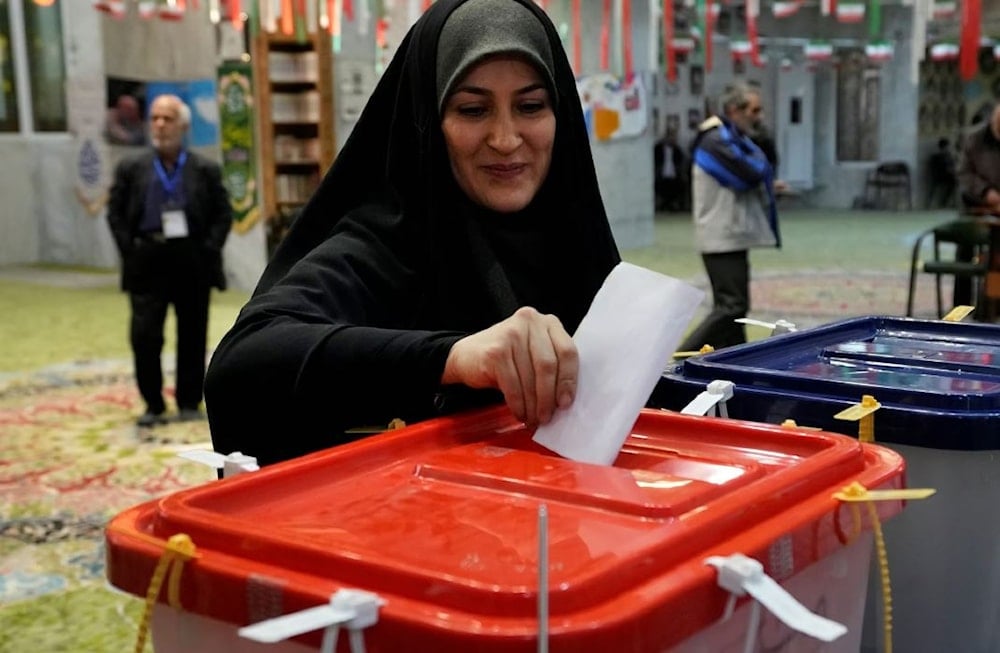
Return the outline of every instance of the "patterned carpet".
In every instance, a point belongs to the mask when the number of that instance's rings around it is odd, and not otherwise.
[[[209,441],[206,422],[175,423],[155,429],[137,430],[133,421],[142,408],[127,363],[93,363],[61,366],[30,374],[15,374],[0,378],[0,431],[3,435],[0,453],[0,653],[25,653],[31,651],[132,651],[142,606],[139,600],[110,589],[104,579],[103,526],[108,518],[134,504],[215,478],[214,471],[174,456],[176,450],[196,447]]]
[[[133,650],[142,602],[108,588],[104,575],[103,525],[109,517],[134,504],[215,478],[214,471],[174,456],[178,450],[208,445],[209,436],[206,422],[173,423],[151,430],[138,431],[133,422],[141,407],[127,361],[75,363],[39,371],[0,376],[0,649],[0,653],[77,651],[114,652]],[[856,315],[905,313],[906,275],[877,272],[754,273],[752,316],[761,319],[787,318],[804,327]],[[919,316],[933,315],[933,283],[921,278],[917,305]]]
[[[752,271],[751,290],[751,316],[762,320],[787,319],[802,328],[847,318],[868,315],[904,315],[906,311],[909,279],[907,274],[883,271],[808,270],[791,272]],[[923,274],[917,281],[914,306],[914,317],[931,318],[937,317],[933,277]],[[942,279],[942,289],[946,311],[950,307],[951,281]]]

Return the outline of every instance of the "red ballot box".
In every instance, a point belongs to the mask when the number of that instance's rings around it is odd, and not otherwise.
[[[835,499],[833,495],[856,481],[868,489],[902,488],[905,463],[891,450],[833,433],[643,410],[612,467],[566,460],[530,441],[531,433],[502,407],[429,421],[184,491],[129,509],[113,519],[107,528],[108,578],[119,589],[144,598],[171,536],[184,533],[194,545],[193,556],[170,575],[158,597],[152,628],[157,651],[318,651],[325,632],[320,628],[268,646],[240,638],[237,629],[255,622],[329,604],[339,590],[363,590],[379,597],[377,620],[356,633],[369,653],[412,651],[536,652],[540,636],[553,653],[575,651],[657,652],[742,650],[752,600],[722,588],[709,558],[743,554],[760,562],[764,572],[808,609],[846,626],[848,632],[822,650],[858,650],[871,552],[874,511]],[[764,609],[752,636],[768,641],[809,640]],[[876,502],[879,521],[902,510],[902,501]],[[344,636],[337,651],[353,650]]]

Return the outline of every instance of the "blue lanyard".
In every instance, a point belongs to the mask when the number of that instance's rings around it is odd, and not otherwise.
[[[179,183],[182,170],[187,158],[187,151],[182,151],[179,156],[175,167],[172,174],[168,176],[158,156],[154,158],[154,167],[168,198],[174,199],[176,189]]]

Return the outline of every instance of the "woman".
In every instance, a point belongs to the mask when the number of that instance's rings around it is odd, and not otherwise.
[[[251,299],[213,356],[206,381],[206,399],[214,446],[220,452],[242,451],[267,464],[347,441],[351,430],[400,418],[408,422],[502,400],[529,426],[544,423],[573,400],[578,364],[571,337],[606,275],[619,260],[600,197],[575,80],[553,24],[531,0],[438,0],[409,31],[324,181],[274,255]]]

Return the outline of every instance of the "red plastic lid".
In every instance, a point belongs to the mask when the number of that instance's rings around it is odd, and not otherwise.
[[[370,633],[377,644],[381,631],[387,651],[419,636],[451,650],[516,650],[536,632],[538,509],[544,503],[548,511],[550,629],[553,645],[600,641],[601,637],[637,636],[668,643],[703,626],[696,620],[671,627],[670,634],[652,616],[657,611],[684,604],[698,587],[706,619],[715,618],[726,594],[714,586],[714,572],[702,564],[704,557],[735,552],[758,554],[780,537],[805,538],[794,565],[805,566],[839,545],[833,492],[858,479],[868,488],[902,485],[903,461],[893,452],[836,434],[644,410],[613,467],[569,461],[534,444],[525,429],[501,408],[425,423],[179,493],[123,513],[108,526],[109,577],[115,585],[143,597],[159,551],[155,543],[182,531],[191,537],[201,555],[185,570],[184,607],[240,625],[274,614],[256,614],[249,596],[263,587],[281,587],[282,607],[278,614],[324,603],[339,587],[355,587],[379,593],[387,600],[379,626]],[[886,517],[902,508],[896,502],[880,506]]]

